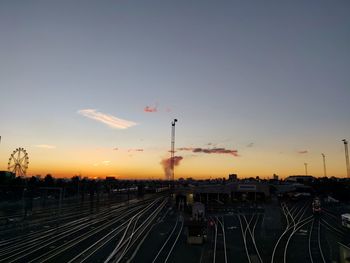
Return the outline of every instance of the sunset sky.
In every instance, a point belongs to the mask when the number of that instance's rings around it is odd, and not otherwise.
[[[275,173],[283,177],[294,174],[304,174],[304,163],[308,163],[309,175],[323,176],[322,152],[326,155],[328,175],[344,177],[346,173],[343,139],[350,139],[350,2],[321,0],[299,1],[188,1],[30,1],[2,0],[0,4],[0,137],[0,170],[7,170],[8,159],[15,148],[24,147],[30,155],[28,175],[52,173],[56,177],[80,175],[92,177],[116,176],[120,178],[165,178],[161,160],[169,157],[171,121],[175,118],[179,120],[176,127],[176,155],[183,157],[175,172],[176,177],[213,178],[226,176],[230,173],[237,173],[240,177],[251,176],[270,177]]]

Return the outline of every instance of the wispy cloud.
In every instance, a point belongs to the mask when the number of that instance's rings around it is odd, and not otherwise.
[[[232,155],[236,157],[238,157],[238,151],[232,149],[232,150],[224,148],[202,148],[196,147],[198,148],[190,147],[184,147],[176,149],[179,151],[190,151],[194,153],[198,153],[215,154],[225,154]]]
[[[85,117],[98,121],[107,125],[112,128],[117,129],[126,129],[131,127],[137,125],[137,123],[119,118],[112,115],[103,113],[98,111],[95,109],[83,109],[78,111],[78,115],[79,114]]]
[[[137,148],[135,149],[128,149],[128,152],[142,152],[145,150],[141,148]]]
[[[182,148],[177,148],[178,151],[192,151],[196,148],[190,147],[180,147]]]
[[[34,145],[34,147],[46,149],[54,149],[57,147],[53,145],[41,144],[39,145]]]
[[[248,148],[252,148],[254,145],[254,143],[252,142],[247,145]]]
[[[308,152],[308,150],[301,150],[297,152],[300,154],[307,154]]]
[[[142,148],[131,148],[127,149],[123,148],[118,148],[116,147],[112,149],[115,151],[120,151],[135,152],[142,152],[145,150]]]
[[[144,108],[144,112],[151,113],[157,112],[158,111],[157,106],[147,106]]]
[[[192,151],[195,153],[202,153],[213,154],[211,153],[218,154],[229,154],[237,157],[238,156],[238,152],[237,150],[233,150],[222,148],[216,148],[206,149],[200,148],[196,148]]]

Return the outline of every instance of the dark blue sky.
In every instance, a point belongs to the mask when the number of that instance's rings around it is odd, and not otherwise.
[[[57,157],[55,151],[72,152],[82,148],[93,149],[100,147],[139,147],[153,151],[143,169],[156,170],[169,144],[169,122],[174,117],[179,118],[178,146],[204,146],[208,143],[214,143],[222,147],[237,149],[241,154],[240,158],[215,157],[222,173],[236,170],[241,174],[283,174],[303,172],[303,161],[314,163],[314,173],[319,175],[322,171],[320,152],[329,154],[330,168],[335,175],[344,175],[341,139],[349,138],[350,126],[349,102],[350,92],[350,1],[102,1],[10,1],[0,2],[0,85],[2,101],[0,108],[1,133],[4,139],[0,150],[2,163],[6,163],[7,153],[18,144],[30,148],[34,158],[41,158],[36,145],[50,145],[55,147],[47,161],[52,163]],[[138,124],[125,130],[114,129],[86,118],[77,112],[86,109],[92,109]],[[90,165],[97,156],[77,159],[82,167]],[[143,113],[144,106],[157,106],[158,111],[154,113]],[[200,169],[198,164],[191,164],[185,171]],[[301,157],[297,152],[302,150],[309,151]],[[254,148],[245,146],[254,141]]]

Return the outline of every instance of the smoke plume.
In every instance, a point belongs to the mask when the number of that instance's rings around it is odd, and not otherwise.
[[[165,175],[165,177],[168,181],[171,177],[172,173],[171,161],[171,158],[166,158],[161,161],[161,164],[163,167]],[[184,158],[181,156],[174,156],[174,167],[179,165],[182,159]]]

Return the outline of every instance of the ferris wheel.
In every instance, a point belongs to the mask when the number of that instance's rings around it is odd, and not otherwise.
[[[14,150],[9,159],[8,166],[8,170],[13,173],[17,176],[23,176],[25,175],[28,168],[29,160],[28,154],[24,148],[16,148],[18,149]]]

